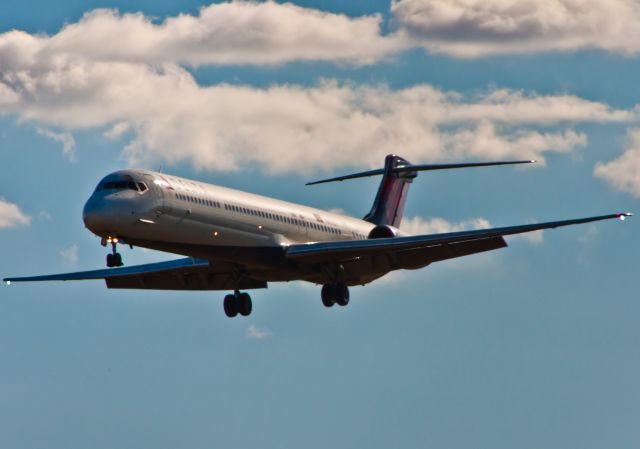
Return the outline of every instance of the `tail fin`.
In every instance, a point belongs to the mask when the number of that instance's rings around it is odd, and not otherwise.
[[[371,210],[363,219],[377,225],[388,225],[398,228],[401,222],[408,191],[410,184],[417,175],[417,171],[402,171],[400,172],[392,170],[398,167],[411,166],[412,164],[400,156],[394,155],[387,155],[385,159],[385,166],[381,183]]]

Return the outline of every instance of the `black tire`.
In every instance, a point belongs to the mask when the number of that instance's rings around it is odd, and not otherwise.
[[[335,293],[336,293],[335,289],[334,284],[324,284],[321,291],[321,297],[323,305],[328,308],[333,306],[335,303]]]
[[[232,318],[236,316],[237,316],[238,312],[236,305],[236,299],[235,295],[231,294],[225,296],[223,304],[224,310],[225,313],[227,317]]]
[[[114,266],[121,267],[119,266],[123,266],[123,264],[122,257],[120,253],[117,253],[113,255],[114,262]]]
[[[251,314],[252,308],[252,301],[250,295],[247,293],[240,293],[236,299],[237,308],[239,313],[243,316],[247,316]]]
[[[350,299],[350,295],[348,287],[346,284],[337,284],[336,289],[336,303],[341,306],[345,306],[348,305]]]
[[[113,254],[107,254],[106,259],[106,266],[110,268],[115,266],[114,263],[114,261]]]

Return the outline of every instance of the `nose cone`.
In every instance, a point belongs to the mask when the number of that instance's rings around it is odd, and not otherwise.
[[[94,194],[86,203],[83,209],[83,220],[86,227],[95,234],[102,237],[104,234],[108,233],[108,229],[112,222],[113,216],[109,203],[95,197]]]

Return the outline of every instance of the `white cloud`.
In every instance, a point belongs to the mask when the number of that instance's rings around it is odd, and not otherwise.
[[[456,223],[450,222],[442,218],[437,217],[428,219],[425,219],[419,216],[415,216],[410,218],[404,218],[401,224],[401,230],[413,235],[424,234],[432,234],[454,232],[466,230],[491,228],[490,222],[483,218],[476,218]]]
[[[250,339],[263,340],[272,336],[272,333],[266,329],[262,329],[252,324],[247,329],[245,334],[246,338]]]
[[[104,133],[104,136],[112,140],[116,140],[120,138],[131,129],[131,124],[126,122],[119,122],[112,126],[109,130]]]
[[[635,0],[482,0],[399,0],[391,3],[393,33],[382,34],[382,15],[353,17],[299,6],[289,3],[242,1],[223,2],[202,7],[197,15],[182,14],[159,21],[139,13],[122,14],[115,10],[100,9],[87,12],[78,22],[66,24],[54,35],[32,34],[15,30],[0,34],[0,57],[3,71],[13,72],[12,76],[0,76],[0,108],[20,104],[20,93],[13,88],[14,83],[32,81],[30,72],[35,68],[79,66],[73,71],[74,87],[79,88],[90,79],[85,62],[112,64],[140,64],[157,68],[169,65],[271,65],[299,61],[325,61],[342,64],[372,64],[416,46],[459,57],[477,57],[494,54],[599,49],[626,54],[637,54],[640,50],[640,4]],[[53,88],[59,80],[54,77],[48,81]],[[37,90],[37,83],[27,86]]]
[[[76,244],[71,245],[71,246],[60,251],[60,255],[70,264],[74,265],[77,263],[78,259],[78,245]]]
[[[586,136],[570,129],[576,123],[628,122],[637,119],[637,111],[614,109],[605,104],[567,95],[541,95],[501,89],[469,96],[439,90],[425,84],[392,91],[385,86],[356,86],[325,81],[311,87],[288,85],[261,88],[223,84],[205,87],[199,86],[189,72],[175,65],[156,67],[140,64],[69,59],[61,56],[54,64],[38,60],[16,70],[0,67],[0,83],[10,88],[16,98],[9,103],[0,105],[0,113],[13,114],[19,118],[70,131],[88,128],[108,128],[108,138],[128,137],[123,153],[132,164],[189,161],[196,167],[207,170],[227,170],[257,164],[277,173],[300,169],[299,161],[304,160],[306,170],[329,169],[351,165],[379,166],[385,154],[398,152],[414,162],[468,158],[498,158],[509,157],[542,159],[547,152],[570,152],[585,144]]]
[[[530,244],[535,245],[542,244],[544,241],[544,230],[540,230],[516,235],[509,238],[523,238],[527,240]]]
[[[31,218],[24,214],[16,204],[11,203],[0,197],[0,229],[2,229],[20,226],[24,226],[30,224]]]
[[[54,141],[62,144],[63,148],[63,153],[66,158],[71,162],[76,162],[75,147],[75,140],[73,136],[68,132],[57,133],[48,129],[42,128],[36,128],[37,133]]]
[[[401,230],[413,235],[426,234],[434,234],[454,232],[479,229],[487,229],[492,227],[491,223],[487,220],[483,218],[475,218],[455,223],[439,217],[427,219],[417,216],[408,218],[404,218],[400,226]],[[514,235],[507,238],[512,239],[523,238],[533,245],[542,243],[544,240],[542,230],[532,232]]]
[[[38,218],[41,220],[46,221],[50,221],[52,220],[52,216],[45,210],[41,210],[38,214]]]
[[[121,14],[114,10],[100,9],[86,13],[79,22],[68,24],[53,36],[40,35],[34,36],[16,31],[0,36],[0,48],[5,47],[12,51],[11,58],[5,62],[10,65],[28,60],[52,60],[63,54],[72,57],[89,58],[96,61],[140,62],[151,64],[176,63],[196,66],[206,64],[224,65],[231,64],[247,64],[251,65],[278,64],[294,61],[321,60],[365,64],[374,62],[403,46],[396,37],[381,36],[381,19],[379,15],[354,17],[301,7],[290,3],[235,1],[211,5],[201,8],[197,16],[181,14],[158,23],[140,13],[134,14]],[[26,41],[30,51],[26,54],[18,50]]]
[[[494,89],[470,95],[444,91],[425,84],[394,91],[383,85],[355,86],[325,79],[314,86],[276,85],[263,88],[224,84],[202,87],[181,64],[212,64],[236,62],[276,63],[307,58],[363,62],[380,57],[369,46],[386,55],[389,49],[373,37],[379,32],[379,17],[353,18],[275,2],[231,2],[204,7],[198,16],[181,15],[157,24],[140,14],[120,14],[107,10],[94,11],[50,37],[13,31],[0,35],[0,115],[9,114],[42,127],[40,133],[62,143],[67,154],[72,156],[75,144],[71,131],[99,128],[107,139],[124,139],[123,154],[130,163],[149,164],[186,161],[203,170],[230,170],[257,164],[273,172],[299,171],[302,159],[306,170],[327,170],[352,165],[379,166],[385,154],[398,152],[413,162],[441,161],[468,158],[535,158],[543,161],[548,152],[573,152],[586,144],[586,135],[572,128],[582,123],[637,122],[638,110],[615,109],[606,104],[564,94],[541,95],[508,89]],[[394,14],[403,9],[403,2],[394,4]]]
[[[596,49],[628,55],[634,55],[640,53],[640,3],[636,0],[409,0],[394,0],[391,7],[394,20],[400,31],[412,39],[415,45],[421,45],[431,51],[459,57],[479,57],[497,54],[512,54],[554,51],[562,52],[589,49]]]
[[[598,177],[602,178],[618,190],[630,193],[636,197],[640,197],[640,128],[637,128],[629,130],[626,148],[621,156],[607,163],[598,162],[595,167],[594,174]]]

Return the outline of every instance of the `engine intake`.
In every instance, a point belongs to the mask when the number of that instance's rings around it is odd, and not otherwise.
[[[398,236],[398,229],[394,227],[387,225],[378,225],[371,230],[368,236],[368,240],[369,239],[390,238]]]

